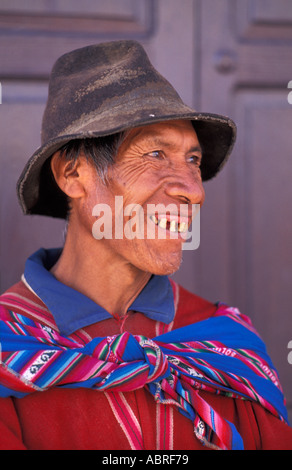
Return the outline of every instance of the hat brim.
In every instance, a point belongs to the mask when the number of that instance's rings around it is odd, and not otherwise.
[[[202,181],[211,180],[222,168],[228,159],[236,139],[236,125],[231,119],[221,115],[195,112],[186,106],[184,110],[163,116],[152,112],[146,113],[143,109],[143,116],[135,116],[134,120],[130,118],[131,125],[127,124],[116,125],[111,128],[108,123],[105,130],[93,120],[84,124],[78,131],[72,133],[71,129],[66,133],[47,142],[34,153],[26,165],[17,183],[17,192],[19,201],[24,214],[33,214],[44,215],[59,218],[66,218],[66,208],[62,194],[58,188],[48,168],[49,158],[65,144],[72,140],[79,139],[102,137],[138,127],[161,122],[181,119],[192,121],[203,151],[203,157],[201,167]]]

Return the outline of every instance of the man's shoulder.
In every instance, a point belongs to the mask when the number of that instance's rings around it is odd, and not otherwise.
[[[35,293],[31,289],[27,287],[26,283],[22,280],[13,285],[0,295],[0,304],[5,305],[13,304],[15,307],[19,304],[19,307],[27,302],[33,302],[41,307],[45,307],[43,303]]]
[[[16,283],[8,288],[7,290],[2,293],[1,292],[0,298],[2,301],[2,297],[5,298],[9,295],[11,294],[15,294],[28,296],[29,293],[33,294],[35,297],[35,295],[26,285],[25,283],[22,279]]]
[[[31,289],[26,286],[25,282],[22,280],[9,288],[3,293],[0,296],[0,306],[8,312],[19,314],[34,320],[35,321],[45,324],[55,329],[56,325],[53,316],[41,300]]]
[[[172,280],[171,281],[174,294],[174,298],[176,309],[176,313],[174,321],[174,327],[177,328],[193,323],[197,322],[202,321],[213,316],[217,309],[217,305],[192,292],[183,287]]]

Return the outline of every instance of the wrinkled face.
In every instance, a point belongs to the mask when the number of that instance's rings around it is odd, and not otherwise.
[[[92,224],[101,228],[100,221],[107,222],[100,210],[102,204],[111,208],[112,220],[112,237],[104,238],[97,241],[110,253],[110,259],[123,261],[141,270],[161,275],[175,272],[180,266],[182,255],[183,234],[191,223],[192,204],[203,204],[204,194],[200,172],[201,150],[196,133],[190,121],[181,120],[161,123],[133,129],[127,135],[118,152],[116,163],[108,169],[108,184],[104,185],[93,170],[88,188],[87,211]],[[97,204],[100,209],[94,211]]]

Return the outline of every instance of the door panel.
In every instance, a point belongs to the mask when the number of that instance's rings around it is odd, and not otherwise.
[[[291,318],[292,240],[291,210],[292,192],[291,178],[292,174],[291,143],[292,110],[287,101],[287,92],[280,89],[260,91],[241,90],[236,97],[236,116],[242,127],[238,144],[237,160],[234,169],[237,175],[234,186],[234,228],[232,232],[235,241],[233,265],[234,280],[233,284],[234,296],[245,311],[251,315],[255,325],[268,345],[268,350],[279,372],[290,405],[291,391],[291,366],[287,360],[287,346],[292,337]]]
[[[279,372],[287,400],[291,419],[292,409],[292,366],[288,362],[288,343],[292,338],[291,304],[292,258],[291,238],[292,162],[291,147],[292,106],[288,103],[288,83],[292,78],[292,2],[284,0],[278,2],[257,0],[217,1],[203,0],[201,4],[202,14],[201,108],[229,115],[236,121],[238,128],[238,140],[229,162],[220,176],[210,183],[209,191],[213,202],[205,208],[205,223],[201,233],[202,240],[215,219],[217,249],[212,248],[212,258],[208,257],[209,241],[203,255],[204,262],[201,267],[205,279],[210,279],[209,272],[213,282],[224,279],[224,286],[221,292],[227,302],[237,306],[250,317],[266,342],[268,350]],[[208,294],[209,284],[205,283],[203,290],[204,295]],[[211,296],[215,292],[211,286]]]
[[[47,85],[37,81],[25,83],[3,81],[2,86],[4,98],[0,108],[0,136],[1,148],[0,171],[0,189],[1,193],[0,206],[1,221],[0,228],[0,251],[1,269],[0,274],[1,292],[19,280],[23,270],[24,261],[30,254],[41,246],[49,247],[58,246],[62,243],[62,235],[65,223],[44,217],[31,216],[27,217],[23,215],[16,197],[16,184],[27,157],[35,151],[40,132],[40,124],[47,94]]]

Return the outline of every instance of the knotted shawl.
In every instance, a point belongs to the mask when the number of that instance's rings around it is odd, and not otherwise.
[[[151,339],[141,335],[133,335],[127,332],[112,336],[95,338],[87,342],[79,340],[77,334],[65,338],[54,329],[0,306],[0,345],[1,349],[0,376],[0,396],[5,397],[11,396],[20,398],[32,393],[45,391],[52,387],[84,387],[99,391],[126,392],[146,387],[157,402],[174,406],[194,423],[194,435],[203,444],[214,449],[243,449],[243,441],[234,425],[221,417],[200,394],[201,390],[229,397],[256,402],[280,419],[287,421],[287,415],[283,395],[277,374],[269,357],[266,352],[265,345],[252,326],[250,320],[235,309],[219,303],[216,313],[212,318],[174,330]]]

